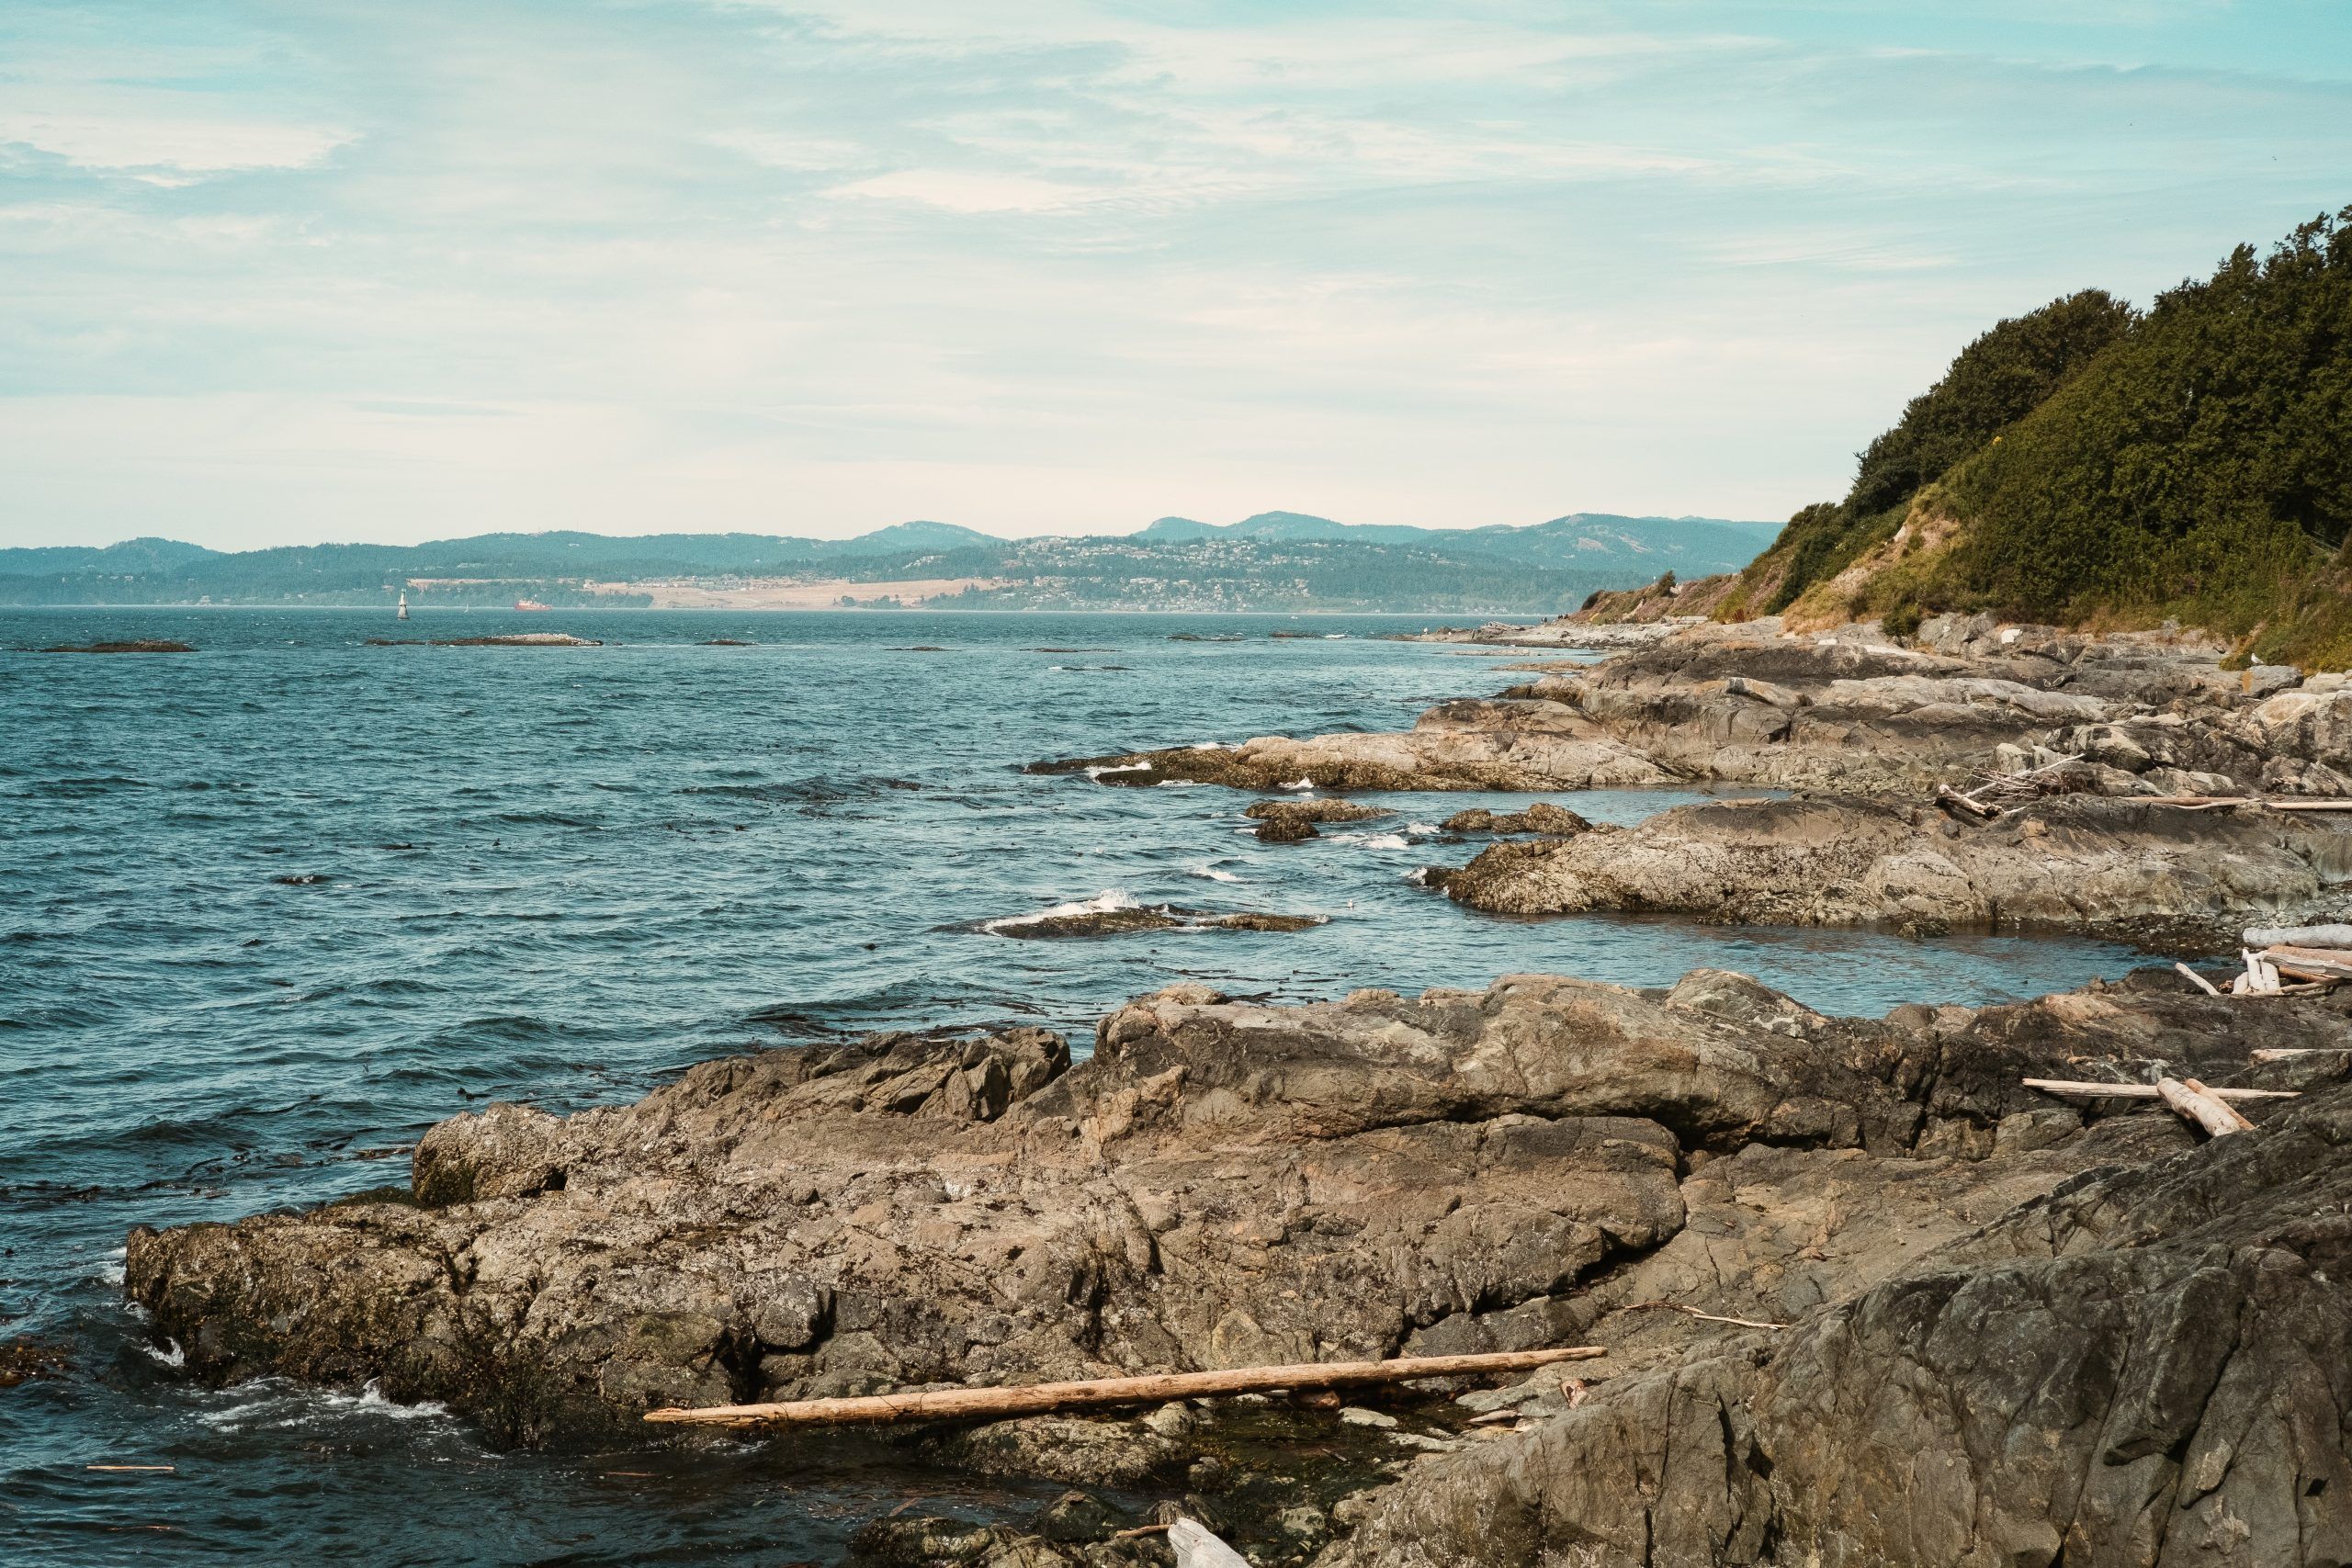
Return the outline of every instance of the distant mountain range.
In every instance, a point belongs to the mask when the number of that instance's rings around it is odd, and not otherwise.
[[[1450,529],[1347,524],[1295,513],[1268,512],[1226,525],[1165,516],[1133,534],[1005,539],[950,524],[912,520],[842,541],[726,533],[612,536],[586,533],[492,534],[412,546],[319,545],[224,553],[158,537],[105,546],[0,549],[0,604],[382,604],[405,589],[418,604],[492,604],[526,598],[550,604],[694,603],[756,582],[842,583],[838,602],[908,599],[913,582],[927,602],[969,607],[1315,609],[1557,613],[1597,590],[1645,584],[1668,570],[1685,577],[1740,570],[1771,541],[1777,524],[1579,513],[1530,525]]]

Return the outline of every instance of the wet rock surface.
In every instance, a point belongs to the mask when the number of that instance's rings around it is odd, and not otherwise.
[[[1257,911],[1211,911],[1170,905],[1121,905],[1110,907],[1080,907],[986,922],[983,929],[998,935],[1032,940],[1067,940],[1119,935],[1141,931],[1188,930],[1289,932],[1310,929],[1326,922],[1323,916]]]
[[[1492,698],[1450,701],[1427,711],[1409,732],[1287,738],[1034,764],[1035,772],[1085,772],[1102,783],[1136,786],[1180,779],[1263,790],[1299,781],[1335,789],[1592,789],[1709,780],[1917,798],[1938,783],[1966,786],[1982,773],[2075,755],[2087,765],[2076,785],[2111,795],[2222,793],[2352,794],[2352,688],[2337,677],[2221,668],[2217,648],[2150,635],[2099,637],[2033,628],[1995,628],[1946,616],[1927,626],[1917,646],[1894,646],[1868,629],[1802,638],[1781,634],[1777,621],[1676,626],[1596,664],[1551,664]]]
[[[1317,837],[1317,824],[1365,820],[1395,815],[1389,808],[1336,799],[1264,800],[1247,807],[1244,816],[1259,823],[1254,835],[1264,842],[1295,842]]]
[[[55,653],[105,654],[122,653],[191,653],[197,651],[194,647],[181,642],[166,640],[133,640],[130,641],[102,641],[85,644],[62,644],[47,647],[40,651]]]
[[[1529,665],[1535,677],[1493,697],[1442,703],[1404,734],[1280,739],[1038,765],[1125,785],[1186,780],[1250,788],[1535,791],[1737,781],[1797,792],[1799,798],[1681,806],[1629,829],[1584,829],[1543,803],[1520,813],[1457,813],[1448,829],[1551,840],[1493,844],[1466,866],[1433,868],[1425,880],[1472,908],[1518,916],[1612,910],[1672,913],[1711,921],[1810,925],[1883,924],[1917,931],[2042,928],[2146,936],[2155,923],[2211,942],[2244,923],[2339,914],[2352,873],[2352,816],[2274,809],[2263,798],[2352,797],[2352,682],[2277,669],[2222,670],[2217,648],[2152,634],[2099,637],[1941,616],[1910,647],[1876,640],[1872,631],[1794,638],[1769,621],[1736,626],[1682,625],[1596,664]],[[1993,812],[1936,807],[1936,791],[1980,788],[1996,775],[2008,780]],[[1261,837],[1304,839],[1312,825],[1273,818]]]
[[[2064,795],[2041,798],[1987,825],[1925,807],[1849,797],[1707,803],[1673,808],[1627,829],[1604,826],[1568,840],[1494,844],[1463,868],[1430,876],[1454,900],[1499,914],[1557,914],[1598,909],[1679,913],[1712,921],[1839,926],[1881,923],[1928,933],[1967,928],[2104,930],[2144,940],[2158,926],[2227,947],[2249,920],[2291,922],[2340,910],[2352,878],[2352,833],[2333,818],[2246,808],[2189,812],[2125,797]]]
[[[935,1461],[1114,1489],[1015,1528],[893,1519],[860,1540],[866,1562],[1158,1562],[1150,1538],[1117,1538],[1159,1499],[1248,1536],[1262,1560],[1376,1563],[2338,1562],[2352,1358],[2352,1089],[2344,1086],[2352,1003],[2317,995],[2235,1003],[2189,991],[2168,969],[2025,1004],[1829,1019],[1738,975],[1700,969],[1667,990],[1514,976],[1486,988],[1273,1008],[1179,987],[1106,1016],[1083,1065],[1042,1030],[951,1040],[904,1035],[708,1062],[638,1103],[560,1117],[503,1104],[438,1124],[419,1145],[405,1198],[131,1235],[126,1288],[209,1382],[275,1373],[447,1403],[509,1443],[609,1440],[650,1407],[1287,1361],[1602,1343],[1610,1356],[1465,1397],[1446,1415],[1222,1406],[926,1431],[908,1439]],[[2158,1072],[2306,1090],[2300,1100],[2245,1102],[2258,1130],[2212,1142],[2145,1102],[2064,1102],[2022,1088],[2026,1075],[2145,1081]],[[1256,1458],[1216,1432],[1239,1411],[1267,1422]],[[2257,1066],[2254,1048],[2328,1051]]]
[[[1592,824],[1575,811],[1548,802],[1537,802],[1521,811],[1498,813],[1482,807],[1454,814],[1442,825],[1449,832],[1481,832],[1498,835],[1532,834],[1564,838],[1588,829]]]

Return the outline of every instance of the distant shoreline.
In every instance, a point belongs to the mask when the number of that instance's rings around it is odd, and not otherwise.
[[[696,615],[763,614],[1019,615],[1175,615],[1291,618],[1312,616],[1344,617],[1441,617],[1521,620],[1540,624],[1567,610],[1551,613],[1467,609],[1353,609],[1350,608],[1245,609],[1145,608],[1119,606],[1028,607],[921,605],[883,607],[876,605],[595,605],[555,606],[546,611],[520,611],[499,605],[412,605],[410,615],[529,615],[688,614]],[[41,613],[80,611],[266,611],[366,615],[390,617],[394,605],[338,605],[270,603],[211,604],[150,602],[92,602],[80,604],[0,604],[0,613]]]

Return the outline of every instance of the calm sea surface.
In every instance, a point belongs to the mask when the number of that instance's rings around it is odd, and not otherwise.
[[[1491,795],[1396,796],[1401,815],[1280,847],[1244,836],[1243,796],[1211,787],[1123,790],[1015,771],[1033,759],[1265,734],[1398,728],[1436,699],[1500,688],[1498,655],[1371,639],[1419,618],[606,612],[498,615],[141,610],[0,612],[0,1332],[67,1347],[71,1370],[0,1393],[0,1561],[85,1564],[242,1557],[271,1562],[606,1564],[832,1561],[855,1525],[908,1502],[985,1513],[1028,1506],[1018,1493],[865,1461],[814,1476],[751,1444],[718,1454],[500,1455],[440,1413],[272,1383],[208,1392],[175,1372],[118,1296],[128,1225],[227,1218],[405,1180],[408,1146],[433,1121],[498,1098],[566,1108],[633,1097],[690,1063],[725,1053],[902,1025],[1025,1021],[1087,1034],[1107,1005],[1181,978],[1288,998],[1463,984],[1533,969],[1653,986],[1702,964],[1743,968],[1826,1010],[1876,1014],[1903,1000],[1982,1001],[2065,987],[2131,966],[2127,950],[2086,942],[1730,931],[1602,918],[1518,922],[1464,912],[1408,880],[1415,866],[1468,858],[1430,826]],[[1069,942],[1018,940],[986,922],[1104,897],[1329,916],[1305,933],[1169,932]],[[607,643],[576,650],[367,647],[368,637],[471,635],[561,629]],[[196,644],[196,655],[75,657],[26,651],[52,642],[162,637]],[[1632,821],[1690,794],[1613,792],[1561,797],[1597,819]],[[172,1464],[172,1473],[91,1471],[92,1464]]]

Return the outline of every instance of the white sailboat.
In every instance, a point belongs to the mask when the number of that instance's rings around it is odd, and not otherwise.
[[[409,609],[404,589],[400,592],[396,618],[401,621],[409,619]]]

